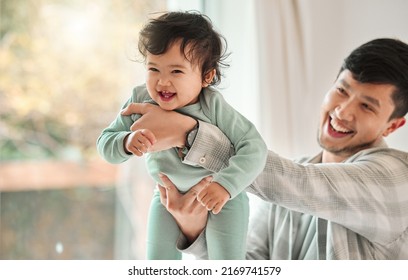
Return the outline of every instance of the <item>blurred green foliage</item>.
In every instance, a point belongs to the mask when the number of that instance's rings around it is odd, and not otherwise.
[[[114,117],[121,105],[130,94],[131,87],[144,81],[143,66],[133,60],[137,54],[136,43],[138,31],[151,13],[165,10],[166,0],[143,1],[129,0],[82,1],[72,0],[0,0],[0,161],[10,160],[73,157],[87,158],[96,156],[95,142],[101,131]]]

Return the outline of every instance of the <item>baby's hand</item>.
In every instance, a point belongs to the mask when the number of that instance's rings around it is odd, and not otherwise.
[[[150,130],[146,129],[141,129],[133,132],[126,136],[124,140],[124,147],[126,152],[131,153],[132,153],[137,156],[143,156],[143,154],[149,151],[149,150],[156,141],[156,139],[154,135]]]
[[[218,214],[226,203],[230,198],[230,195],[228,191],[223,187],[219,184],[215,182],[212,182],[202,190],[200,192],[197,196],[197,200],[210,211],[214,214]]]

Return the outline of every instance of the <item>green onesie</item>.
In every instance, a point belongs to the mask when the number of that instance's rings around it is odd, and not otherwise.
[[[244,189],[251,184],[264,167],[267,154],[267,147],[253,124],[234,109],[225,101],[221,94],[211,87],[202,90],[197,103],[175,110],[178,112],[215,125],[220,128],[233,144],[236,154],[230,158],[227,166],[217,173],[198,166],[184,164],[176,148],[147,154],[146,161],[149,174],[153,177],[156,182],[160,183],[159,172],[166,174],[181,192],[185,192],[206,176],[212,175],[214,181],[223,186],[230,194],[231,198],[217,215],[210,213],[207,224],[206,233],[209,259],[245,259],[246,247],[246,240],[249,212],[248,198]],[[181,254],[176,248],[176,242],[180,234],[180,230],[172,216],[160,202],[159,192],[155,190],[149,212],[147,239],[147,259],[181,259]],[[130,127],[141,115],[124,116],[119,114],[116,118],[101,134],[97,141],[97,147],[100,154],[108,161],[112,163],[122,163],[132,156],[124,152],[123,141],[126,135],[130,133]],[[124,104],[123,108],[133,103],[153,102],[148,93],[145,85],[140,85],[134,89],[131,98]],[[206,161],[205,156],[201,160]]]

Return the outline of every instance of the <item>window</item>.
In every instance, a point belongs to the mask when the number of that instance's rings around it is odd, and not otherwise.
[[[138,31],[151,12],[164,11],[167,6],[166,0],[81,1],[49,0],[27,0],[23,1],[1,0],[0,8],[0,143],[0,259],[92,259],[137,258],[141,256],[120,251],[120,242],[130,241],[130,236],[117,237],[119,219],[121,224],[132,223],[124,215],[116,186],[119,171],[117,167],[103,162],[96,153],[95,142],[101,131],[113,119],[121,105],[129,97],[132,87],[144,81],[144,67],[136,61]],[[119,234],[126,234],[120,229]]]

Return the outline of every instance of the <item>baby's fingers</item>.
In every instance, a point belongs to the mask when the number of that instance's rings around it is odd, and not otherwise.
[[[213,214],[217,214],[220,213],[223,207],[226,203],[227,202],[219,202],[213,207],[212,212]]]

